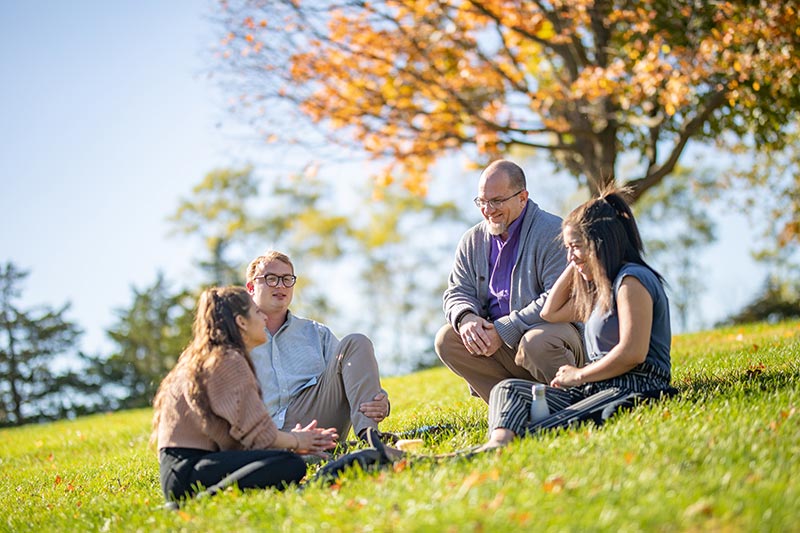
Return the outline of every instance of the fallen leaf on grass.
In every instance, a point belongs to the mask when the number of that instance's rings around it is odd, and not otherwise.
[[[482,483],[487,478],[487,474],[474,471],[465,479],[461,486],[461,490],[465,492],[469,490],[475,486]]]
[[[360,498],[358,499],[351,499],[346,502],[345,505],[346,508],[351,509],[355,508],[358,509],[362,508],[368,503],[366,499]]]
[[[403,459],[403,460],[397,462],[393,464],[393,471],[396,473],[402,472],[404,470],[408,467],[408,463],[407,460]]]
[[[504,501],[505,497],[504,493],[498,492],[492,501],[487,504],[484,504],[484,509],[495,511],[501,506]]]
[[[562,477],[558,476],[549,479],[543,483],[543,488],[544,492],[549,493],[558,493],[562,491],[565,485],[565,481]]]
[[[692,517],[701,514],[705,516],[711,516],[713,513],[713,508],[710,502],[706,499],[702,499],[687,507],[684,513],[686,517]]]
[[[769,429],[773,431],[777,431],[781,426],[785,420],[792,416],[796,411],[794,407],[789,410],[783,410],[780,412],[779,419],[771,421],[768,425]]]
[[[766,366],[762,363],[756,364],[751,364],[746,372],[746,376],[750,378],[756,377],[761,374],[766,370]]]
[[[527,524],[530,520],[531,516],[530,513],[525,512],[523,513],[517,513],[513,515],[512,514],[512,519],[518,523],[518,524],[523,525]]]

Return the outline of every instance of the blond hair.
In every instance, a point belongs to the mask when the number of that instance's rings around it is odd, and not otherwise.
[[[250,283],[254,280],[256,273],[261,265],[267,264],[274,260],[280,261],[291,267],[293,274],[294,272],[294,267],[292,262],[288,256],[280,251],[270,250],[264,254],[257,257],[250,262],[246,270],[246,283]]]

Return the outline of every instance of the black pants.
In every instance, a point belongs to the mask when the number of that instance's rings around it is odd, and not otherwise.
[[[281,490],[293,483],[299,482],[306,475],[306,465],[300,456],[291,452],[275,450],[237,450],[214,452],[189,448],[163,448],[159,450],[160,478],[163,492],[168,501],[191,497],[204,488],[211,495],[236,483],[240,489],[255,488],[277,488]]]

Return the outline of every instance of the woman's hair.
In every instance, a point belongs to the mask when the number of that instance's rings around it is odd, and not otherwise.
[[[197,405],[200,410],[208,412],[209,404],[205,389],[205,380],[207,375],[226,352],[234,350],[244,355],[251,368],[255,371],[236,320],[238,316],[247,316],[253,303],[247,290],[242,287],[213,287],[204,291],[199,298],[193,326],[193,338],[180,356],[175,366],[162,381],[153,401],[154,410],[153,429],[150,442],[155,444],[165,396],[170,393],[171,386],[176,380],[183,379],[187,380],[188,395],[189,401]]]
[[[586,247],[587,255],[584,268],[588,268],[592,281],[587,283],[576,269],[573,273],[573,290],[572,294],[578,314],[583,321],[587,320],[593,309],[597,307],[604,312],[612,307],[612,283],[624,263],[635,263],[648,267],[663,283],[663,277],[643,260],[643,245],[634,216],[623,196],[623,191],[613,189],[602,193],[599,197],[588,201],[575,209],[563,220],[562,228],[570,227],[578,234]]]

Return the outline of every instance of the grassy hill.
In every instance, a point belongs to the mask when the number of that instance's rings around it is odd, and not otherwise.
[[[682,391],[679,397],[624,413],[601,428],[587,426],[515,442],[505,450],[469,460],[419,461],[371,474],[352,472],[335,488],[313,487],[304,491],[229,491],[215,498],[192,502],[177,512],[162,510],[156,454],[147,447],[151,410],[138,410],[0,431],[0,531],[521,531],[650,531],[655,530],[800,531],[800,321],[774,325],[760,324],[675,337],[673,344],[673,383]],[[486,406],[467,395],[465,385],[442,367],[384,381],[393,403],[392,416],[380,426],[386,430],[401,431],[432,424],[448,424],[456,428],[427,438],[421,453],[452,451],[484,441],[486,429]]]

